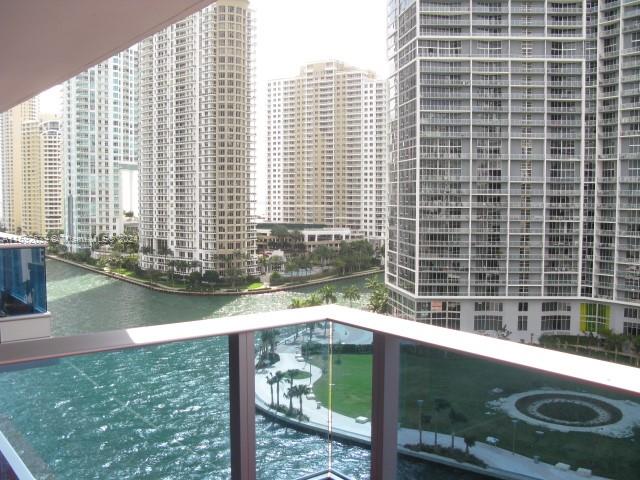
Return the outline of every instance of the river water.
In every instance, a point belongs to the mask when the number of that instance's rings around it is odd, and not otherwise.
[[[0,428],[16,447],[38,478],[76,479],[202,479],[229,479],[228,367],[226,338],[213,338],[121,352],[80,356],[0,374]],[[228,317],[234,315],[287,308],[292,298],[302,292],[290,292],[234,297],[193,297],[163,294],[122,282],[55,261],[47,260],[48,307],[53,316],[53,333],[57,336],[208,318]],[[293,479],[331,466],[355,479],[368,479],[370,451],[359,447],[333,442],[330,449],[326,439],[285,428],[258,415],[256,421],[258,478],[268,480]],[[398,479],[480,478],[431,465],[401,461]],[[338,289],[354,284],[363,290],[362,306],[367,302],[364,278],[335,282]]]

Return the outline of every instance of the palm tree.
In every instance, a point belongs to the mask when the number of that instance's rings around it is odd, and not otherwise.
[[[267,382],[270,387],[271,399],[270,406],[272,407],[274,406],[273,385],[277,383],[277,377],[271,373],[270,373],[267,378]]]
[[[434,402],[435,406],[436,415],[434,415],[434,420],[436,420],[434,427],[434,431],[435,435],[434,442],[435,446],[438,446],[438,435],[437,420],[440,412],[450,407],[450,403],[445,399],[440,398],[436,398]]]
[[[295,297],[293,298],[292,298],[288,308],[291,309],[295,309],[305,307],[305,298]]]
[[[317,292],[314,292],[308,296],[305,300],[305,306],[318,306],[322,304],[323,303],[323,299],[322,298]]]
[[[366,279],[366,288],[372,292],[379,288],[382,285],[380,281],[374,276]]]
[[[353,306],[353,302],[359,300],[360,298],[360,291],[357,286],[353,285],[352,285],[344,289],[342,294],[345,299],[349,301],[350,306]]]
[[[285,376],[284,372],[277,370],[274,375],[276,386],[276,396],[277,408],[279,409],[280,405],[279,400],[280,402],[280,384],[282,380],[283,380]]]
[[[451,427],[451,448],[454,449],[455,435],[455,428],[456,424],[461,423],[465,423],[469,420],[463,414],[458,412],[452,408],[449,412],[449,419]]]
[[[260,349],[260,357],[262,362],[269,352],[273,353],[275,349],[275,346],[277,338],[277,330],[271,329],[263,330],[260,335],[261,348]]]
[[[301,384],[291,387],[288,391],[289,398],[294,397],[299,398],[299,404],[300,406],[299,411],[299,415],[301,418],[303,413],[302,402],[302,397],[312,392],[308,385]]]
[[[469,453],[469,448],[473,447],[475,445],[476,441],[476,440],[475,436],[471,435],[465,435],[464,438],[465,447],[466,447],[465,451],[468,455]]]
[[[259,257],[258,262],[261,268],[263,274],[264,273],[268,273],[267,270],[269,263],[268,258],[265,256],[263,255]]]
[[[377,287],[373,291],[370,297],[368,305],[369,309],[375,313],[386,313],[389,308],[389,293],[386,287],[379,283]]]
[[[636,336],[633,340],[633,346],[636,356],[636,366],[640,366],[640,336]]]
[[[290,391],[291,393],[293,387],[294,377],[297,371],[293,369],[289,369],[283,374],[287,377],[286,381],[289,383],[290,387],[285,395],[286,398],[289,398],[290,402],[289,408],[289,412],[293,412],[292,399],[293,398],[290,394]]]
[[[337,302],[336,294],[336,290],[335,286],[331,285],[325,285],[319,290],[319,294],[321,297],[323,303],[328,304]]]

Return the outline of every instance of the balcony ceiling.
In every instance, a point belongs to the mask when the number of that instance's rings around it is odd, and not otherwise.
[[[21,0],[0,2],[0,113],[59,83],[66,80],[169,25],[211,4],[214,0]]]

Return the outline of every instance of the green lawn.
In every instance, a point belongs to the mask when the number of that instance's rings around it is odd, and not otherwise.
[[[308,379],[311,376],[309,372],[298,369],[296,369],[294,374],[293,377],[294,380]]]
[[[514,439],[514,425],[510,417],[487,406],[489,401],[515,393],[542,388],[550,388],[591,393],[616,399],[627,398],[608,392],[554,377],[436,350],[414,351],[412,347],[405,347],[402,354],[400,378],[400,420],[403,425],[417,428],[418,418],[417,399],[425,400],[422,409],[425,429],[439,432],[439,443],[449,445],[452,428],[458,436],[472,435],[481,441],[490,436],[498,438],[500,447],[511,451]],[[515,425],[515,452],[532,457],[538,455],[541,460],[553,464],[562,461],[576,467],[590,468],[596,474],[618,479],[636,479],[640,468],[640,428],[634,438],[619,439],[588,433],[564,433],[530,425],[521,421]],[[313,388],[317,398],[326,406],[329,399],[329,383],[335,384],[331,405],[335,411],[353,417],[360,415],[370,417],[371,379],[371,356],[367,354],[342,354],[333,359],[333,380],[329,381],[328,374],[316,382]],[[317,355],[312,361],[317,365],[326,367],[326,361]],[[459,420],[452,425],[450,411],[455,411]],[[449,405],[445,408],[436,410],[437,403]]]
[[[253,282],[247,286],[247,290],[255,290],[260,289],[264,287],[264,284],[261,282]]]
[[[317,399],[326,407],[329,403],[329,382],[334,384],[332,401],[334,410],[352,417],[363,416],[370,417],[371,413],[371,355],[340,354],[333,357],[332,381],[330,382],[328,372],[324,375],[314,384],[313,389]],[[328,361],[320,356],[315,356],[310,361],[315,365],[327,370]]]
[[[111,272],[115,273],[129,277],[138,278],[135,274],[135,273],[131,271],[124,268],[114,268],[110,270],[112,271]]]

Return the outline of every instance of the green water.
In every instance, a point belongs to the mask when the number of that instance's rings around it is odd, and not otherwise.
[[[227,343],[224,337],[131,350],[67,358],[50,364],[0,373],[0,427],[38,478],[70,479],[229,479],[229,428]],[[192,297],[163,294],[98,275],[50,259],[47,263],[49,309],[53,316],[53,335],[66,335],[208,318],[221,318],[233,315],[286,308],[292,298],[302,292],[292,292],[236,297]],[[258,478],[266,480],[293,479],[331,466],[357,479],[368,479],[370,451],[358,447],[333,442],[330,449],[326,439],[285,428],[257,415],[256,424]],[[432,465],[400,461],[398,479],[480,478]],[[339,290],[353,284],[364,288],[365,278],[334,283]],[[367,296],[364,292],[360,304],[366,304]]]
[[[300,290],[256,295],[234,296],[213,296],[207,297],[176,295],[157,292],[103,276],[56,261],[47,260],[48,309],[53,315],[53,334],[57,336],[141,326],[214,318],[219,318],[242,314],[287,309],[293,297],[317,290],[320,286],[307,288]],[[365,277],[333,282],[339,292],[352,284],[361,288],[362,298],[353,305],[357,307],[365,305],[369,299],[365,287]],[[342,297],[338,294],[338,303],[349,305]]]

